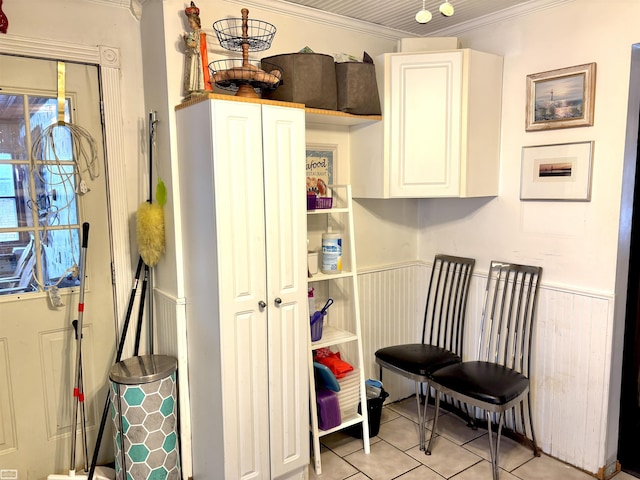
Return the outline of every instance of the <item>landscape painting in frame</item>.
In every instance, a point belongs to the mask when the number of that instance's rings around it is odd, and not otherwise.
[[[527,75],[526,131],[546,130],[587,126],[593,126],[596,64],[591,63],[567,68]]]
[[[522,152],[521,187],[520,200],[554,200],[589,201],[591,192],[591,180],[593,141],[560,144],[523,147]]]

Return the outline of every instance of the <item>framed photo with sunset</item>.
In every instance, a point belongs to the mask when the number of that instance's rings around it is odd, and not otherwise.
[[[581,65],[533,74],[527,76],[526,131],[531,131],[590,126],[594,124],[594,111],[596,68],[595,63]]]
[[[525,146],[522,150],[522,158],[520,200],[551,200],[590,201],[591,193],[591,176],[594,141],[535,146]]]

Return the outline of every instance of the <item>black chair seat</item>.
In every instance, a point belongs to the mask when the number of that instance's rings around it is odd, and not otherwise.
[[[416,375],[425,377],[440,368],[460,362],[461,358],[457,355],[446,349],[437,346],[426,344],[405,344],[403,345],[396,345],[380,349],[375,352],[376,358],[380,361]]]
[[[529,385],[529,379],[522,374],[498,364],[486,362],[466,362],[455,365],[451,365],[436,371],[430,375],[432,381],[447,389],[462,393],[477,400],[494,405],[505,405],[522,394]]]
[[[529,379],[520,373],[498,364],[480,361],[471,361],[445,367],[434,372],[430,376],[432,381],[443,387],[483,402],[495,405],[505,405],[522,394],[529,387]]]

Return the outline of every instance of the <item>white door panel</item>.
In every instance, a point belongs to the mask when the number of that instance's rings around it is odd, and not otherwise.
[[[0,296],[0,422],[5,438],[0,438],[0,465],[4,468],[18,470],[18,478],[40,479],[49,474],[67,472],[70,466],[70,458],[75,362],[75,340],[71,322],[78,317],[79,288],[62,289],[63,307],[53,308],[44,292]],[[66,63],[65,94],[73,102],[72,122],[87,130],[95,142],[100,174],[95,180],[83,175],[90,191],[80,199],[80,223],[89,221],[90,227],[87,251],[86,290],[84,301],[82,354],[84,359],[85,402],[89,453],[91,457],[107,389],[108,371],[114,359],[115,331],[110,246],[99,90],[97,67]],[[57,62],[0,55],[0,94],[25,93],[56,98],[57,94]],[[106,431],[100,460],[112,460],[111,433]],[[79,421],[78,423],[76,464],[80,472],[84,463]]]

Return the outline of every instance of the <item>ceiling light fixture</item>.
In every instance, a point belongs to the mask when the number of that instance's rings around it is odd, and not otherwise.
[[[422,9],[416,13],[415,18],[417,22],[423,24],[427,23],[432,19],[432,15],[430,11],[425,9],[425,0],[423,0],[422,3]]]
[[[432,15],[430,11],[426,9],[425,2],[426,4],[426,0],[422,0],[422,9],[417,12],[415,16],[415,20],[419,23],[424,24],[428,23],[432,19]],[[448,17],[452,16],[454,13],[454,8],[449,0],[445,0],[439,7],[439,11],[443,16]]]
[[[448,0],[446,1],[440,5],[439,10],[441,14],[447,17],[453,16],[454,12],[454,7]]]

